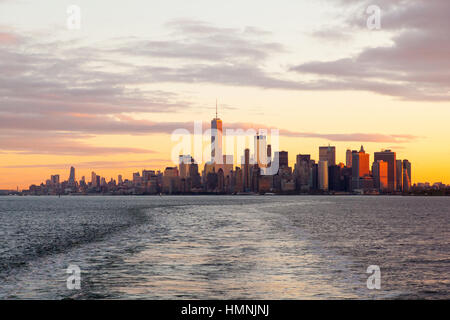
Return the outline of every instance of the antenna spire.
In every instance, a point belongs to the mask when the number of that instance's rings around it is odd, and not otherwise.
[[[218,111],[217,98],[216,99],[216,120],[218,117]]]

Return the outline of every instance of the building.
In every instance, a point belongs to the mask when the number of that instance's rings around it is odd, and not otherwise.
[[[218,116],[217,111],[217,101],[216,103],[216,116],[211,122],[211,162],[214,163],[218,162],[217,163],[221,162],[223,158],[222,157],[223,153],[222,144],[223,126],[222,121]]]
[[[374,160],[375,162],[380,160],[384,161],[388,163],[388,191],[391,192],[395,191],[397,187],[396,186],[397,179],[396,178],[396,153],[391,151],[392,150],[386,150],[379,152],[375,152],[374,156]]]
[[[346,152],[346,166],[347,168],[351,168],[352,166],[352,151],[349,149],[347,149]]]
[[[374,181],[374,187],[379,190],[379,191],[384,192],[388,190],[388,164],[387,162],[382,160],[377,160],[379,161],[374,162],[372,166],[372,169]]]
[[[328,191],[328,162],[326,161],[319,161],[318,166],[318,189],[324,191]]]
[[[181,178],[185,178],[189,177],[189,167],[193,161],[193,158],[189,155],[180,155],[179,158],[179,175]]]
[[[76,184],[75,168],[73,167],[70,168],[70,173],[68,183],[72,186]]]
[[[51,175],[50,181],[51,185],[55,187],[59,186],[60,182],[60,176],[58,175]]]
[[[343,191],[344,187],[343,185],[344,185],[343,181],[341,181],[341,172],[342,166],[338,165],[333,165],[335,166],[329,166],[328,169],[328,187],[330,191]]]
[[[369,166],[370,164],[370,155],[365,152],[363,146],[361,146],[360,152],[352,151],[352,189],[354,190],[359,189],[363,189],[361,184],[362,180],[365,176],[369,176],[370,172]]]
[[[277,161],[278,158],[279,168],[288,167],[288,152],[284,151],[279,151],[281,152],[275,152],[274,159],[275,157],[274,161]]]
[[[139,172],[135,172],[137,173],[133,173],[133,182],[134,186],[140,186],[142,183],[142,177],[141,177]]]
[[[264,135],[256,135],[254,138],[254,158],[256,162],[260,168],[266,168],[268,164],[267,153],[267,137]]]
[[[325,147],[319,147],[319,161],[327,161],[328,165],[328,166],[332,166],[336,164],[336,158],[335,156],[336,152],[336,148],[333,146],[327,146]]]
[[[167,167],[164,171],[162,185],[162,189],[164,193],[166,193],[170,194],[179,192],[180,188],[180,183],[179,172],[177,167]]]
[[[248,191],[250,188],[251,183],[250,180],[251,180],[250,175],[250,151],[247,147],[244,152],[243,176],[244,190],[244,191]]]
[[[295,167],[294,174],[296,178],[296,182],[297,190],[307,192],[312,188],[311,181],[311,162],[310,155],[305,155],[299,154],[296,158],[296,163]]]
[[[396,160],[396,190],[400,192],[403,190],[403,167],[402,160]]]
[[[97,176],[95,172],[92,172],[91,175],[91,186],[95,188],[99,186],[97,183]]]
[[[412,176],[411,175],[411,163],[407,160],[403,160],[403,192],[409,192],[411,189],[411,180]]]

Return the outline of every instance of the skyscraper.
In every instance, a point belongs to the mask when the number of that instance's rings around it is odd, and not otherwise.
[[[92,187],[98,187],[97,182],[97,176],[95,172],[92,172],[91,175],[91,183]]]
[[[403,192],[407,192],[410,191],[411,187],[411,163],[407,160],[403,160]]]
[[[364,152],[365,151],[362,145],[359,152],[353,151],[352,154],[352,189],[361,189],[361,179],[369,175],[370,171],[369,167],[370,159],[370,155]]]
[[[264,168],[267,167],[267,139],[265,135],[256,135],[254,138],[254,153],[255,151],[254,157],[256,161],[256,162],[260,168]]]
[[[211,122],[211,162],[214,163],[218,163],[222,162],[223,158],[222,157],[223,153],[222,152],[222,139],[223,127],[222,120],[218,118],[217,107],[217,100],[216,103],[216,116]]]
[[[326,161],[319,161],[318,166],[318,186],[319,190],[328,191],[328,162]]]
[[[280,168],[287,167],[289,166],[288,161],[288,152],[286,151],[281,151],[279,152],[275,152],[275,159],[278,159],[279,167]]]
[[[347,149],[346,152],[346,166],[347,168],[351,168],[352,166],[352,151],[349,149]]]
[[[327,146],[325,147],[319,147],[319,161],[327,161],[329,167],[330,166],[334,166],[336,163],[335,158],[336,148],[333,146]]]
[[[50,179],[53,186],[58,186],[60,183],[60,176],[58,175],[51,175],[51,179]]]
[[[76,181],[75,173],[75,169],[76,168],[72,167],[70,169],[70,174],[68,182],[69,182],[69,185],[74,185]]]
[[[244,184],[244,190],[246,191],[251,188],[250,187],[251,183],[250,182],[250,151],[247,147],[244,152],[244,178],[243,176]]]
[[[374,157],[374,161],[382,160],[387,162],[388,164],[388,191],[392,192],[396,190],[396,153],[391,151],[392,150],[386,150],[379,152],[375,152]]]
[[[402,160],[396,160],[396,190],[401,192],[403,189],[403,169]]]
[[[379,161],[374,162],[372,168],[374,180],[375,188],[381,191],[386,191],[388,188],[388,164],[387,162],[382,160],[377,160]]]
[[[312,186],[310,182],[311,182],[311,162],[310,155],[304,155],[298,154],[297,157],[296,161],[295,172],[297,180],[297,188],[301,191],[309,191]]]
[[[180,155],[179,158],[179,174],[181,178],[184,178],[189,177],[189,167],[190,165],[193,161],[192,157],[189,155]]]

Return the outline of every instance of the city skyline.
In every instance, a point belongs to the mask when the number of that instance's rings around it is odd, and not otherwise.
[[[177,128],[190,128],[197,119],[210,119],[215,112],[215,99],[219,98],[219,113],[231,128],[280,128],[280,145],[291,155],[289,165],[293,167],[295,155],[302,153],[319,160],[317,146],[336,146],[336,162],[347,162],[346,150],[363,148],[372,155],[383,149],[395,150],[398,159],[408,159],[413,165],[413,183],[428,181],[450,184],[450,153],[447,140],[450,133],[447,123],[450,116],[449,49],[446,30],[450,29],[448,18],[441,13],[450,10],[448,0],[436,0],[424,6],[424,0],[413,0],[403,3],[382,0],[378,4],[382,10],[382,21],[380,30],[368,30],[366,8],[372,2],[332,0],[328,3],[304,1],[260,2],[214,2],[203,0],[192,3],[176,0],[156,6],[149,2],[133,2],[128,5],[102,0],[96,2],[81,0],[74,4],[81,8],[81,27],[77,30],[67,29],[67,3],[51,0],[43,2],[0,1],[0,174],[0,189],[22,189],[55,173],[66,176],[67,167],[74,166],[82,175],[89,176],[92,169],[109,178],[119,172],[128,177],[141,168],[156,169],[170,166],[170,134]],[[418,11],[423,12],[424,19],[413,19]],[[254,14],[255,5],[261,9],[258,15]]]
[[[254,136],[254,144],[247,140],[246,149],[242,150],[241,154],[225,155],[223,148],[223,142],[226,138],[225,132],[228,126],[223,127],[223,121],[218,115],[218,107],[216,98],[216,112],[215,116],[211,121],[211,153],[209,163],[214,163],[215,157],[224,158],[224,163],[230,165],[230,160],[234,171],[234,165],[244,170],[245,160],[245,151],[250,150],[250,164],[258,164],[261,169],[271,157],[272,151],[272,146],[268,144],[266,136],[258,134]],[[320,167],[321,162],[325,162],[327,167],[331,165],[338,165],[352,168],[352,164],[359,163],[358,159],[353,156],[359,152],[350,148],[346,148],[344,157],[337,157],[336,146],[331,146],[329,143],[328,146],[317,146],[317,157],[308,153],[307,155],[311,160],[317,159],[317,163]],[[372,172],[369,167],[373,168],[380,159],[383,163],[383,160],[388,161],[385,155],[387,153],[393,155],[393,162],[389,162],[389,188],[392,192],[396,190],[396,180],[395,171],[396,162],[406,161],[410,167],[411,163],[408,159],[400,160],[396,160],[396,154],[395,150],[387,149],[383,149],[373,152],[373,163],[369,163],[370,153],[365,152],[362,144],[359,153],[363,152],[366,156],[366,168],[359,174],[352,173],[354,177],[362,177]],[[104,184],[106,184],[111,181],[128,181],[133,181],[137,166],[131,169],[132,173],[127,175],[120,172],[109,176],[97,175],[92,167],[81,169],[83,180],[91,174],[91,182],[95,180],[93,176],[95,173],[97,179],[102,179]],[[139,167],[138,173],[147,171],[162,172],[167,168],[178,167],[180,163],[174,163],[167,160],[163,166],[153,165],[149,159],[148,165]],[[71,184],[78,183],[81,179],[76,180],[75,173],[75,165],[71,165],[68,177],[65,181]],[[52,173],[47,181],[52,181],[57,178],[59,183],[61,178],[64,174],[65,169]],[[441,181],[417,181],[412,178],[410,173],[410,185],[429,183],[441,183],[446,184]],[[287,166],[294,168],[298,162],[291,157],[291,161],[287,162]],[[29,185],[24,188],[17,187],[15,188],[0,188],[0,190],[7,190],[26,189]],[[275,155],[281,152],[288,153],[288,151],[282,150],[278,150],[274,152]],[[306,156],[301,152],[297,152],[295,157]],[[180,155],[180,159],[183,157],[188,157],[193,160],[190,154],[185,155]],[[266,148],[269,153],[261,160],[261,154],[266,155]],[[201,162],[197,165],[202,166],[208,164]],[[258,132],[259,128],[254,130]],[[265,150],[261,152],[260,148]],[[97,168],[95,171],[100,172]],[[403,176],[401,180],[403,183]]]
[[[23,193],[33,195],[106,193],[115,194],[160,194],[225,193],[230,194],[263,193],[300,194],[306,193],[345,194],[405,194],[424,190],[428,186],[422,183],[416,184],[412,182],[412,165],[408,159],[397,159],[395,150],[383,150],[373,153],[373,162],[362,144],[359,151],[346,149],[346,163],[336,161],[336,146],[318,146],[319,152],[317,161],[309,154],[298,153],[295,157],[295,164],[291,168],[287,151],[273,149],[266,136],[259,131],[253,137],[246,135],[247,142],[237,154],[227,154],[223,149],[223,141],[227,139],[223,126],[223,121],[218,115],[216,101],[216,113],[211,122],[210,139],[210,154],[207,162],[197,161],[191,156],[196,153],[191,148],[189,154],[179,154],[176,164],[157,170],[144,170],[133,173],[131,180],[119,173],[114,177],[103,177],[92,170],[90,181],[84,175],[77,181],[75,167],[71,166],[68,180],[62,181],[60,174],[55,174],[39,185],[33,184]],[[440,188],[446,189],[447,185],[435,184]]]

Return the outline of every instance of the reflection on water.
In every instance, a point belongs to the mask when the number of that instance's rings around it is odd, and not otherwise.
[[[0,234],[7,240],[0,245],[0,298],[161,299],[272,299],[397,298],[448,298],[449,245],[448,210],[450,201],[444,198],[394,197],[264,197],[256,196],[236,197],[226,196],[220,197],[206,196],[202,197],[126,197],[0,198]],[[65,270],[69,264],[78,264],[82,270],[81,291],[67,291]],[[374,291],[367,290],[365,269],[372,264],[380,265],[382,273],[382,289]]]

